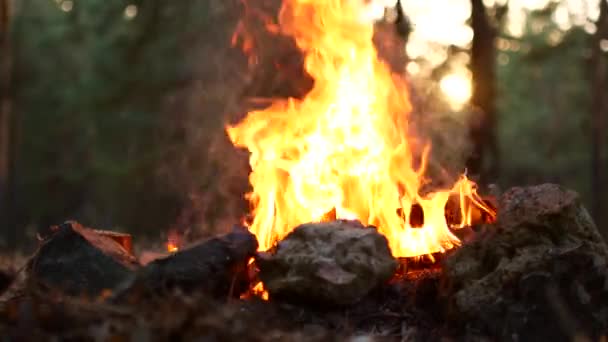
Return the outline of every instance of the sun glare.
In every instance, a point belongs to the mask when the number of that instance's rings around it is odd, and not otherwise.
[[[452,107],[457,110],[462,108],[470,99],[472,94],[471,81],[468,76],[461,74],[448,74],[441,79],[439,85],[442,92]]]

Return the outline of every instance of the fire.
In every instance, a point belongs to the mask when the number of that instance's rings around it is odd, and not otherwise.
[[[262,282],[258,282],[251,290],[253,294],[263,299],[264,300],[268,300],[269,296],[268,292],[266,291]]]
[[[168,242],[167,245],[167,251],[171,253],[173,253],[179,251],[179,247],[175,244],[171,242]]]
[[[181,244],[181,235],[177,229],[171,229],[168,234],[166,245],[167,252],[172,253],[178,252],[180,248]]]
[[[166,245],[167,252],[172,253],[179,251],[180,244],[179,242],[179,238],[177,234],[171,231],[167,240]]]
[[[329,218],[355,219],[378,228],[388,239],[393,254],[397,257],[410,257],[445,251],[458,245],[460,241],[449,229],[443,210],[450,196],[459,196],[462,226],[469,224],[475,206],[491,212],[476,193],[475,184],[463,175],[451,188],[423,195],[420,188],[426,184],[425,168],[430,145],[426,148],[418,164],[409,143],[408,118],[411,107],[406,86],[378,58],[372,41],[373,24],[362,20],[367,5],[361,0],[284,0],[279,17],[280,33],[294,36],[299,48],[306,53],[305,68],[315,81],[314,87],[303,100],[289,99],[276,101],[267,109],[250,112],[242,122],[226,129],[235,146],[249,148],[252,171],[249,178],[254,190],[247,196],[253,207],[253,219],[249,227],[259,240],[260,250],[267,250],[299,224],[325,220]],[[421,227],[412,227],[410,213],[414,204],[422,208],[424,219]]]

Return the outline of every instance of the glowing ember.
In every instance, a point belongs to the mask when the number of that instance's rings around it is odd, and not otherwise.
[[[177,252],[179,249],[179,247],[173,243],[172,242],[168,242],[167,245],[167,251],[171,253]]]
[[[177,236],[174,235],[176,234],[171,234],[175,236],[170,236],[167,241],[166,246],[168,252],[173,253],[179,251],[179,244]]]
[[[251,290],[253,294],[263,299],[264,300],[268,300],[269,296],[268,292],[265,289],[262,282],[258,282]]]
[[[361,20],[366,9],[363,1],[333,0],[284,0],[279,19],[281,33],[294,36],[298,45],[306,54],[305,68],[315,80],[314,87],[303,100],[290,99],[278,101],[265,110],[250,112],[242,122],[226,129],[235,146],[248,148],[251,153],[250,162],[252,169],[250,180],[254,191],[247,196],[253,206],[253,220],[249,228],[258,238],[261,250],[267,250],[299,224],[335,218],[357,219],[367,224],[376,226],[387,238],[395,257],[416,256],[445,251],[459,244],[459,239],[450,232],[443,212],[450,195],[459,195],[462,221],[460,227],[470,224],[474,206],[495,214],[483,204],[475,190],[475,185],[463,175],[451,189],[421,195],[420,189],[427,182],[424,177],[428,147],[423,153],[421,167],[415,168],[413,154],[408,141],[408,115],[411,109],[407,90],[402,82],[393,76],[386,65],[379,60],[372,42],[373,24]],[[411,215],[413,205],[423,212],[423,221],[413,225]]]
[[[168,233],[168,235],[166,245],[167,252],[172,253],[179,251],[181,244],[181,236],[180,232],[176,229],[171,229]]]

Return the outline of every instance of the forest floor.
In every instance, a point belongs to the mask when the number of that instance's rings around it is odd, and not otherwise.
[[[177,292],[161,296],[133,297],[118,303],[107,301],[108,292],[97,298],[72,297],[53,292],[27,282],[24,270],[18,270],[28,259],[22,256],[5,256],[0,259],[0,264],[8,274],[17,274],[9,288],[3,287],[4,292],[0,298],[0,334],[15,340],[31,339],[44,340],[55,338],[63,340],[164,340],[171,339],[215,341],[241,340],[260,341],[373,341],[377,339],[401,341],[422,340],[438,340],[452,335],[449,330],[441,321],[441,308],[435,298],[439,283],[440,269],[434,269],[412,272],[397,278],[364,298],[354,305],[342,307],[325,307],[304,303],[292,304],[276,300],[264,300],[255,296],[244,298],[213,298],[197,293],[186,294]]]

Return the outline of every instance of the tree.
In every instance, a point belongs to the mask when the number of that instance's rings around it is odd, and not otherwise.
[[[8,226],[7,233],[7,239],[12,243],[14,239],[14,230],[12,226],[14,185],[13,182],[13,150],[14,146],[13,131],[13,126],[14,120],[11,116],[12,100],[11,82],[12,76],[12,47],[10,33],[10,23],[12,11],[10,0],[0,0],[0,50],[2,53],[0,55],[0,218],[0,222]]]
[[[559,3],[549,3],[545,8],[527,11],[521,35],[515,37],[503,32],[497,41],[498,96],[497,101],[500,115],[498,119],[500,145],[502,150],[500,184],[506,187],[549,182],[556,183],[575,190],[580,193],[583,203],[591,209],[594,190],[590,184],[591,164],[590,113],[592,96],[590,86],[589,34],[584,26],[576,25],[565,28],[555,21],[555,12],[559,7]]]
[[[178,136],[168,145],[165,106],[168,98],[178,89],[191,81],[185,56],[197,34],[202,31],[209,31],[208,17],[215,2],[118,1],[22,0],[11,24],[14,45],[13,88],[13,103],[21,139],[17,142],[16,169],[17,207],[20,218],[19,226],[29,225],[43,227],[72,218],[89,225],[145,231],[165,229],[174,221],[185,194],[173,190],[170,178],[157,176],[169,154],[182,150],[183,137]]]
[[[608,90],[608,61],[601,48],[602,42],[608,40],[608,0],[600,0],[599,6],[600,13],[596,23],[596,33],[590,38],[591,48],[591,88],[592,100],[590,113],[591,117],[590,135],[591,141],[591,177],[592,199],[592,213],[598,225],[602,228],[605,216],[602,211],[602,206],[605,199],[605,167],[603,159],[605,151],[604,145],[606,141],[605,131],[606,117],[608,114],[608,100],[605,95]]]
[[[471,16],[471,25],[474,33],[471,50],[471,66],[473,86],[471,104],[478,115],[473,118],[470,125],[470,136],[472,144],[472,152],[466,163],[468,172],[475,175],[479,175],[482,181],[492,179],[497,176],[499,167],[499,153],[496,132],[497,121],[496,96],[496,77],[495,66],[496,56],[495,41],[497,34],[497,29],[494,25],[483,0],[471,0],[472,9]],[[506,6],[496,13],[496,19],[500,21],[506,12]]]

